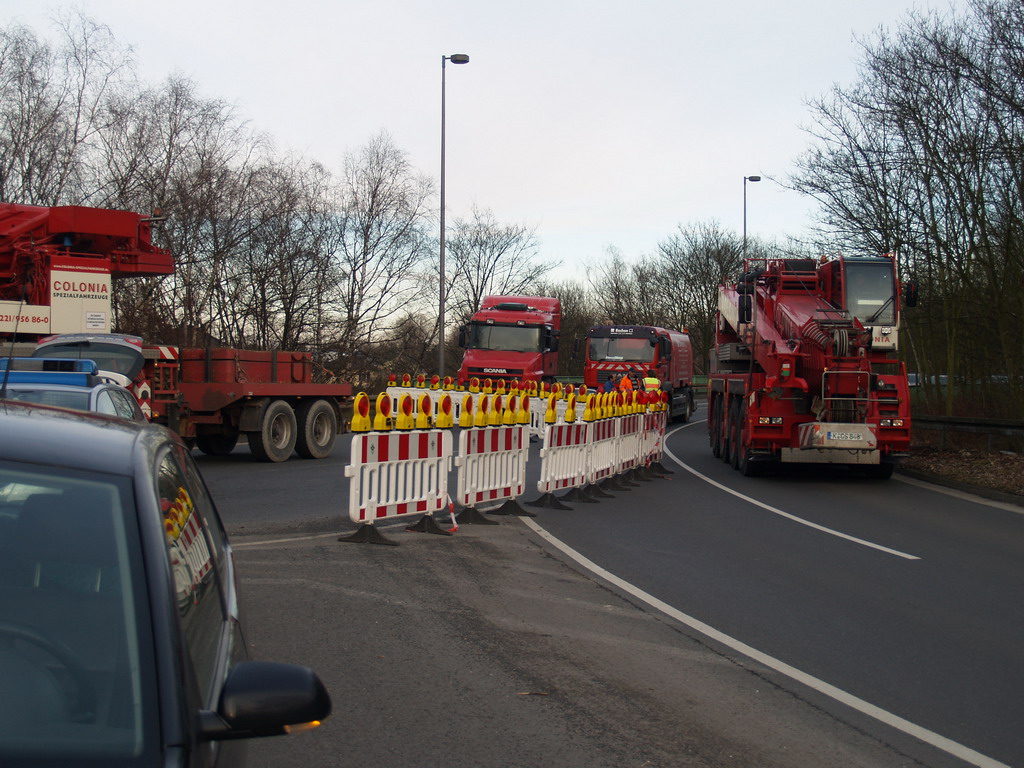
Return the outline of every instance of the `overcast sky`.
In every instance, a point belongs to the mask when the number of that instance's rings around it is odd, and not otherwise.
[[[743,176],[760,175],[764,181],[747,186],[747,234],[768,237],[802,234],[812,219],[813,207],[807,200],[769,179],[785,181],[809,139],[803,130],[812,120],[805,101],[856,79],[857,38],[899,22],[911,10],[963,8],[967,0],[754,1],[610,0],[289,0],[141,2],[137,0],[89,0],[78,5],[134,49],[142,78],[157,83],[175,71],[196,80],[203,95],[227,100],[258,129],[271,133],[280,149],[300,152],[333,168],[383,128],[420,171],[439,177],[441,56],[466,52],[471,63],[447,66],[447,141],[446,186],[448,217],[468,215],[472,204],[491,209],[499,221],[536,227],[543,255],[575,268],[601,260],[610,245],[632,257],[650,253],[681,224],[712,220],[740,234],[743,226]],[[70,4],[48,0],[0,0],[0,19],[20,21],[47,35],[54,11]]]

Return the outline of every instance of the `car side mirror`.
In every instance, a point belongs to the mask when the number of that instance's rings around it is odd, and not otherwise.
[[[323,683],[313,671],[303,666],[273,662],[246,661],[236,664],[230,671],[223,687],[217,711],[200,711],[199,716],[199,739],[209,741],[226,740],[272,736],[315,727],[330,714],[332,706],[331,699]]]

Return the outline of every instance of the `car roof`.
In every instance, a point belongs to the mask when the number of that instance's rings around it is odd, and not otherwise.
[[[131,476],[134,472],[134,457],[141,451],[152,453],[161,445],[177,438],[164,427],[146,422],[131,421],[103,414],[51,407],[0,399],[0,459]]]

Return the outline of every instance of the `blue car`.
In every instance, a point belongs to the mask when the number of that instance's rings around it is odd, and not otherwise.
[[[181,438],[159,425],[0,400],[0,766],[218,766],[243,764],[243,740],[314,727],[330,713],[331,699],[316,674],[303,666],[247,660],[231,546],[207,489]]]

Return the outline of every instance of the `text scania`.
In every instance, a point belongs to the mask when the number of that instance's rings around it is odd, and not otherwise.
[[[51,290],[54,297],[69,297],[87,295],[98,298],[105,298],[109,296],[109,285],[105,283],[96,283],[80,281],[62,280],[56,280],[52,282]]]

